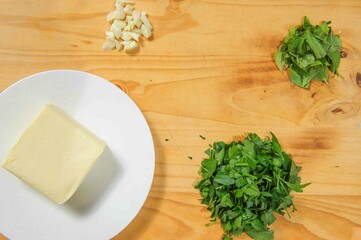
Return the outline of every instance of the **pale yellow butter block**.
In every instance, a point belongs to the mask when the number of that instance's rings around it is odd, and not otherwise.
[[[100,139],[80,124],[71,118],[56,106],[49,104],[43,110],[25,131],[10,152],[1,166],[36,189],[58,204],[64,203],[73,195],[96,161],[100,156],[106,146],[105,142]]]

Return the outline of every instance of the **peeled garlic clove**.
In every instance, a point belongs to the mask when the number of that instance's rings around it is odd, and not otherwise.
[[[132,30],[133,30],[135,26],[135,22],[134,21],[130,21],[129,20],[128,25],[131,31]]]
[[[153,28],[150,22],[146,16],[146,13],[144,12],[142,12],[140,18],[144,25],[146,25],[151,31]]]
[[[124,13],[124,7],[120,4],[115,4],[116,10],[119,11],[123,11]]]
[[[110,40],[111,39],[107,39],[103,42],[103,46],[102,46],[104,50],[111,50],[115,48],[116,46],[115,47],[115,42]]]
[[[114,20],[114,24],[115,22],[116,24],[120,29],[124,29],[124,27],[128,24],[124,21],[120,20]]]
[[[152,34],[151,30],[144,24],[142,24],[141,27],[141,31],[143,35],[145,38],[149,38]]]
[[[132,32],[137,34],[142,35],[142,33],[141,29],[137,28],[134,28],[132,31]]]
[[[139,42],[139,39],[140,35],[136,33],[132,32],[127,32],[128,35],[133,39],[138,42]]]
[[[110,22],[114,20],[115,19],[123,19],[125,18],[125,14],[123,10],[121,9],[116,9],[116,10],[112,12],[107,15],[107,21]]]
[[[138,44],[134,41],[129,41],[127,42],[126,42],[124,46],[124,50],[128,52],[131,51],[136,50],[134,49],[138,48]]]
[[[122,36],[122,32],[120,26],[115,22],[113,22],[110,28],[110,30],[114,35],[116,38],[120,38]]]
[[[105,32],[105,38],[108,39],[114,39],[115,38],[114,33],[110,32]]]
[[[133,6],[128,4],[128,6],[127,4],[124,8],[124,11],[126,15],[130,15],[131,17],[133,10]]]
[[[110,12],[107,16],[107,21],[110,22],[115,18],[116,12],[114,11],[112,12]]]
[[[126,22],[128,22],[133,21],[133,17],[131,16],[126,16],[126,20],[125,18]]]
[[[135,22],[137,22],[140,18],[141,13],[139,11],[135,10],[132,12],[132,16]]]
[[[118,51],[121,51],[124,47],[125,46],[120,43],[121,42],[116,41],[115,46]]]
[[[122,34],[121,38],[125,41],[129,41],[133,38],[132,37],[129,33],[129,32],[124,31]]]
[[[140,28],[143,23],[142,22],[140,19],[140,18],[136,21],[135,22],[135,26],[138,28]]]

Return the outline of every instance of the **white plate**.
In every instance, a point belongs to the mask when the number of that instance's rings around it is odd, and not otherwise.
[[[27,240],[31,239],[44,240],[75,240],[88,239],[103,240],[110,239],[116,235],[128,225],[140,210],[149,192],[153,178],[155,161],[153,140],[148,126],[141,112],[130,98],[116,87],[107,81],[94,75],[78,71],[64,70],[56,70],[36,74],[19,81],[0,94],[0,163],[4,160],[7,154],[25,129],[45,104],[52,103],[58,106],[83,125],[107,142],[108,149],[97,162],[86,179],[75,194],[67,203],[60,205],[55,204],[7,171],[0,167],[0,232],[12,240]]]

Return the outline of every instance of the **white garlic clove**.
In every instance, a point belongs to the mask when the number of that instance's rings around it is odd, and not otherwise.
[[[145,25],[151,30],[153,29],[153,28],[150,22],[146,16],[146,13],[144,12],[142,12],[140,18]]]
[[[128,41],[124,46],[124,50],[127,52],[132,51],[138,48],[138,44],[134,41]]]
[[[152,31],[144,24],[141,25],[141,30],[142,34],[145,38],[149,38],[152,34]]]

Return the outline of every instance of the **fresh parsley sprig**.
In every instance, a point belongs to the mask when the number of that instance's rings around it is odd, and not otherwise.
[[[338,35],[333,34],[331,27],[329,26],[331,22],[321,22],[320,25],[312,25],[309,19],[305,15],[302,25],[289,29],[289,34],[282,42],[274,56],[276,64],[281,72],[289,68],[290,70],[289,76],[292,82],[298,86],[304,88],[309,88],[311,80],[316,79],[327,83],[328,79],[328,69],[334,74],[339,75],[337,70],[339,66],[341,57],[340,51],[342,47],[341,41]]]
[[[275,135],[271,133],[272,138],[268,137],[262,140],[258,135],[251,133],[243,141],[227,143],[221,142],[215,142],[204,152],[209,156],[202,161],[199,173],[202,178],[194,187],[200,191],[202,199],[202,204],[208,205],[207,209],[211,212],[211,222],[206,226],[210,226],[220,220],[224,231],[223,240],[230,240],[232,235],[238,236],[244,232],[254,239],[261,240],[266,240],[273,239],[273,231],[269,229],[269,225],[273,223],[276,219],[274,213],[282,215],[286,213],[290,216],[288,208],[292,206],[292,211],[296,210],[290,194],[291,191],[302,192],[302,189],[309,184],[301,184],[301,179],[298,175],[301,168],[292,161],[291,156],[283,151]]]

